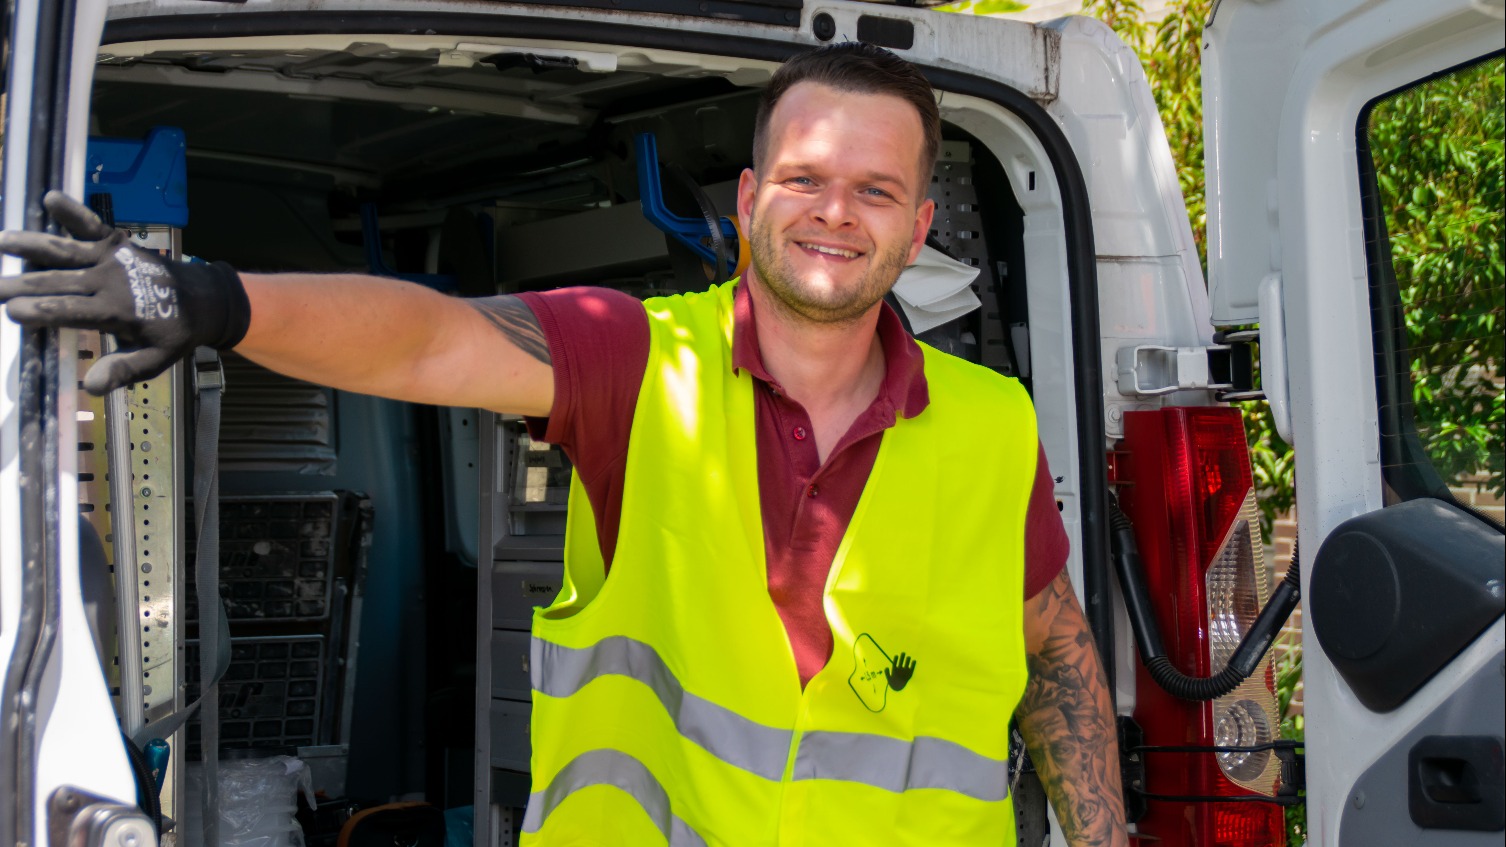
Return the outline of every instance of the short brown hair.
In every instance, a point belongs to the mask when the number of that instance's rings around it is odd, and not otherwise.
[[[798,83],[813,82],[846,92],[865,94],[884,94],[901,98],[915,107],[922,124],[924,140],[921,165],[923,181],[928,183],[938,152],[941,134],[939,110],[931,84],[914,65],[886,49],[864,42],[846,42],[826,46],[795,56],[777,70],[761,96],[756,119],[753,144],[754,169],[760,169],[766,152],[768,125],[774,108],[785,93]]]

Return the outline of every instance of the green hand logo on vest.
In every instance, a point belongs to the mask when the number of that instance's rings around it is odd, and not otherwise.
[[[854,647],[854,669],[849,678],[849,684],[865,707],[874,712],[880,712],[886,707],[888,690],[902,691],[913,677],[916,661],[902,652],[891,658],[868,633],[863,633],[856,641]]]

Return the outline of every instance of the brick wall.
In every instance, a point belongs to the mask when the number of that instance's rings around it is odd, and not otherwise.
[[[1296,523],[1294,514],[1288,513],[1280,516],[1275,522],[1272,529],[1272,545],[1266,549],[1267,560],[1273,563],[1275,574],[1274,581],[1278,583],[1285,578],[1291,559],[1293,543],[1296,536]],[[1303,612],[1300,602],[1283,627],[1274,647],[1273,660],[1279,662],[1292,650],[1300,646]],[[1289,711],[1293,714],[1303,714],[1302,683],[1298,682]],[[1312,554],[1309,550],[1304,560]]]
[[[1461,486],[1451,486],[1450,490],[1459,501],[1475,508],[1499,522],[1506,518],[1506,505],[1500,497],[1478,484],[1483,481],[1484,476],[1471,480]]]

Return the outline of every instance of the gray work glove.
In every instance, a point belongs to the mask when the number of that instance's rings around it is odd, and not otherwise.
[[[0,234],[0,252],[20,257],[35,270],[17,276],[0,278],[0,299],[12,320],[25,326],[98,330],[116,335],[120,350],[100,359],[86,374],[82,386],[94,396],[155,376],[202,345],[227,350],[243,340],[250,321],[249,300],[237,272],[226,263],[190,264],[172,261],[153,251],[134,246],[126,234],[105,224],[87,207],[58,191],[50,191],[43,200],[44,207],[72,238],[36,232],[6,231]]]

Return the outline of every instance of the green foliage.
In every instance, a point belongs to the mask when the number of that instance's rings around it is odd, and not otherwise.
[[[1017,2],[1013,0],[957,0],[934,8],[938,11],[978,15],[987,15],[1008,14],[1022,11],[1028,8],[1028,4]]]
[[[1293,633],[1284,632],[1272,645],[1273,667],[1280,719],[1279,734],[1282,739],[1304,741],[1304,718],[1302,714],[1293,712],[1292,704],[1302,679],[1302,655],[1300,641]],[[1285,816],[1289,845],[1296,847],[1306,842],[1306,806],[1293,806],[1285,808]]]
[[[1501,495],[1506,484],[1502,447],[1506,432],[1501,381],[1506,345],[1503,323],[1506,259],[1503,255],[1506,157],[1502,152],[1506,131],[1506,64],[1498,57],[1386,98],[1373,109],[1367,130],[1391,246],[1392,264],[1403,308],[1413,384],[1414,416],[1426,453],[1445,480],[1454,483],[1481,476],[1480,486]]]

